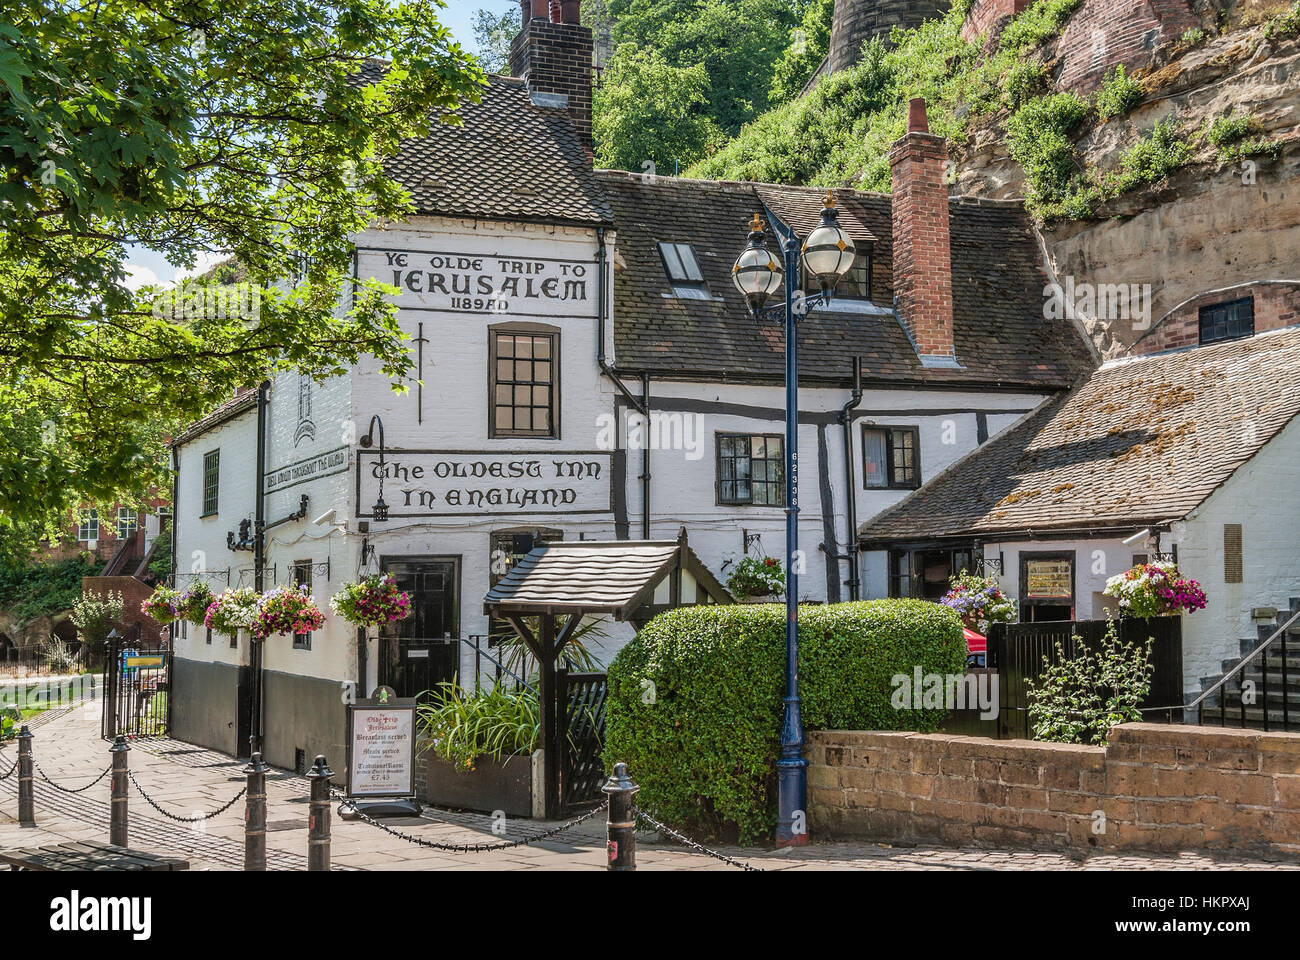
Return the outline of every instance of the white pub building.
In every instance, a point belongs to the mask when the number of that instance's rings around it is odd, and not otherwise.
[[[822,205],[821,191],[755,184],[706,182],[593,170],[590,152],[591,32],[558,16],[528,18],[512,52],[512,78],[493,77],[478,103],[460,107],[464,123],[407,143],[389,168],[414,199],[415,213],[404,223],[379,223],[356,237],[356,273],[392,284],[418,379],[401,395],[376,367],[365,364],[320,385],[290,372],[227,403],[174,439],[177,586],[205,578],[214,591],[259,582],[252,531],[265,524],[261,584],[309,583],[320,604],[360,572],[390,570],[413,595],[413,616],[369,638],[329,613],[323,631],[264,643],[262,725],[267,761],[290,768],[321,752],[342,767],[345,698],[383,683],[410,697],[443,680],[491,678],[482,597],[513,561],[540,540],[674,539],[684,525],[691,547],[723,582],[740,555],[783,552],[783,345],[780,325],[753,320],[729,276],[754,213],[807,235]],[[893,195],[835,190],[840,225],[854,238],[859,257],[830,305],[801,320],[800,581],[809,601],[943,593],[950,573],[973,563],[972,551],[901,541],[890,549],[858,550],[858,527],[1091,371],[1095,357],[1071,321],[1043,319],[1044,270],[1030,223],[1018,204],[949,198],[944,180],[945,141],[927,132],[922,104],[892,153]],[[189,625],[174,640],[172,735],[236,754],[246,753],[254,688],[249,644]],[[606,662],[630,633],[614,624],[598,653]]]

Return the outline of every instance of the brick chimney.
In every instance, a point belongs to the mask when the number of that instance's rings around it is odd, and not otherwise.
[[[567,107],[589,154],[592,148],[591,119],[593,56],[593,33],[579,22],[580,0],[521,0],[523,27],[512,43],[509,60],[510,75],[525,79],[531,96],[537,103]]]
[[[908,132],[892,147],[889,158],[892,174],[893,282],[898,311],[924,366],[956,366],[953,327],[953,305],[948,193],[945,177],[947,155],[945,138],[929,133],[925,100],[917,98],[909,101]]]

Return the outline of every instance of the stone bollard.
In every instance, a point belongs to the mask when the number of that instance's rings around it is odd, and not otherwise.
[[[110,749],[112,763],[111,782],[111,804],[110,843],[122,847],[128,846],[128,755],[131,749],[123,736],[119,735]]]
[[[318,755],[315,759],[312,770],[306,775],[311,782],[310,801],[308,871],[330,871],[330,801],[329,794],[330,780],[333,775],[323,755]]]
[[[20,730],[18,741],[19,752],[18,757],[19,798],[18,802],[19,820],[20,825],[26,827],[35,826],[34,809],[34,776],[32,746],[32,735],[28,727],[24,725]]]
[[[641,788],[630,779],[625,763],[619,762],[614,765],[612,774],[601,790],[608,796],[607,823],[608,869],[614,871],[634,871],[636,867],[635,815],[633,809],[635,797]]]
[[[244,769],[247,778],[245,818],[245,842],[244,871],[266,871],[266,833],[267,811],[266,773],[269,768],[263,763],[261,752],[253,751],[249,763]]]

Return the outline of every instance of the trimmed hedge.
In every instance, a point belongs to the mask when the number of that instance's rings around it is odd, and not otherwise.
[[[619,653],[609,667],[609,700],[605,755],[607,766],[623,760],[641,788],[640,801],[658,816],[724,838],[750,842],[770,833],[775,823],[775,765],[783,707],[785,610],[782,604],[683,607],[657,616]],[[800,694],[805,728],[932,731],[946,718],[943,711],[897,711],[890,705],[893,675],[922,673],[961,674],[965,670],[966,647],[958,615],[942,605],[916,600],[879,600],[799,608]]]

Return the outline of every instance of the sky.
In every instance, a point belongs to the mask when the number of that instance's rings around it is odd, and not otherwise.
[[[152,283],[170,284],[185,277],[204,272],[224,258],[218,255],[202,260],[194,270],[178,270],[156,252],[138,246],[131,251],[127,267],[130,277],[128,284],[134,287]],[[472,20],[474,13],[479,9],[486,9],[498,15],[519,6],[518,0],[446,0],[446,7],[439,14],[439,20],[450,29],[456,40],[471,53],[477,52],[473,37]]]

